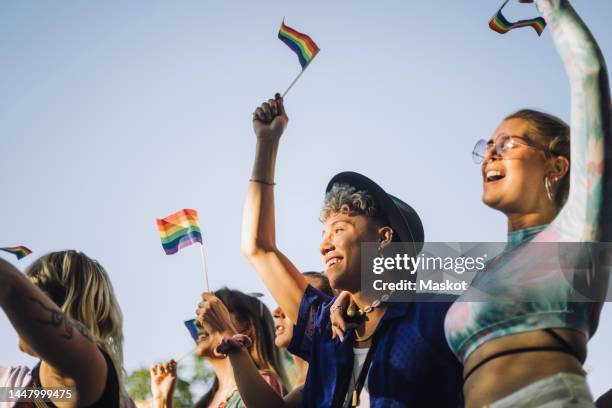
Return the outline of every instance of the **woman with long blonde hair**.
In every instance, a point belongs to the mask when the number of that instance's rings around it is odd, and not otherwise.
[[[128,397],[123,388],[123,348],[122,315],[106,270],[97,262],[79,251],[69,250],[47,254],[35,261],[26,271],[25,276],[9,263],[0,259],[0,304],[20,337],[19,346],[22,351],[40,359],[40,363],[32,370],[30,387],[43,387],[72,388],[75,392],[59,406],[80,407],[119,407],[122,395]],[[54,407],[54,402],[36,401],[35,406]]]

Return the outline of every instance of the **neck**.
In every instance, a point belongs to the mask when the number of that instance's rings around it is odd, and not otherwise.
[[[305,384],[308,367],[308,363],[304,360],[294,355],[292,355],[292,356],[297,372],[296,384],[300,385]]]
[[[208,361],[212,366],[219,383],[219,391],[226,391],[234,388],[236,385],[233,370],[229,358],[213,358],[208,360]]]
[[[556,212],[552,211],[542,212],[527,214],[507,214],[508,220],[508,232],[511,232],[526,228],[544,224],[549,224],[553,221],[557,214]]]

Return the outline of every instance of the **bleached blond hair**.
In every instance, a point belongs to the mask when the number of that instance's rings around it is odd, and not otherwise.
[[[74,250],[67,250],[47,254],[37,260],[26,270],[26,274],[33,283],[47,294],[60,309],[64,313],[69,317],[85,325],[100,347],[111,357],[119,381],[121,397],[128,396],[124,389],[123,346],[123,315],[115,296],[113,288],[107,273],[100,263],[84,254]]]

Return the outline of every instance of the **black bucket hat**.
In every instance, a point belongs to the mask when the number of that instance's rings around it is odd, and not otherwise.
[[[405,242],[414,242],[416,254],[420,252],[422,248],[424,240],[424,230],[420,217],[414,209],[403,201],[386,192],[376,183],[364,175],[355,172],[347,171],[335,175],[329,182],[326,188],[326,193],[330,191],[335,183],[347,184],[354,187],[358,190],[365,190],[373,197],[380,211],[380,215],[388,221],[390,227],[394,230],[394,234],[397,238],[396,241]]]

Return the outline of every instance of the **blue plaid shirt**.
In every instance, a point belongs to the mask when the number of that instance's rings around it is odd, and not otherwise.
[[[368,387],[371,407],[426,407],[439,408],[463,406],[462,391],[462,366],[450,350],[445,340],[443,323],[446,312],[452,302],[389,303],[374,335],[384,329],[384,334],[379,340],[373,352],[368,378]],[[331,407],[336,387],[348,387],[346,381],[352,374],[354,359],[353,347],[354,331],[348,332],[344,342],[331,339],[331,326],[329,309],[334,299],[312,287],[308,286],[302,299],[298,318],[288,350],[308,362],[309,367],[303,393],[302,407]],[[340,390],[345,397],[348,390]]]

